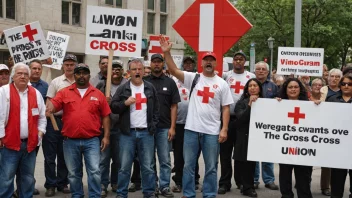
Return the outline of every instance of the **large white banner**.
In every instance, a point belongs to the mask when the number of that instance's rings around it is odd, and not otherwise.
[[[42,65],[48,67],[53,68],[58,70],[62,70],[61,69],[63,62],[64,56],[65,56],[69,41],[70,36],[54,32],[48,31],[46,42],[47,42],[49,52],[52,60],[52,64],[51,65],[45,64]]]
[[[289,75],[293,74],[297,75],[314,76],[322,76],[323,72],[324,49],[320,48],[306,48],[284,47],[279,47],[278,50],[277,74],[284,75]]]
[[[38,21],[20,26],[5,30],[4,31],[6,40],[11,56],[13,57],[14,63],[23,62],[27,63],[34,59],[44,60],[50,57],[47,46],[45,38],[39,22]]]
[[[319,106],[310,101],[303,101],[283,100],[279,102],[275,99],[258,99],[252,106],[251,113],[248,152],[247,160],[278,163],[315,166],[338,168],[352,169],[352,159],[351,155],[352,147],[352,124],[351,119],[352,105],[344,103],[336,103],[322,102]]]
[[[143,10],[135,10],[111,8],[96,6],[91,6],[87,5],[87,11],[86,44],[85,53],[95,55],[108,55],[109,49],[114,49],[114,56],[131,57],[141,57],[142,37],[143,15]]]

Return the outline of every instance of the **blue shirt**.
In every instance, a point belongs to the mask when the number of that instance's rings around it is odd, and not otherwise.
[[[263,98],[273,98],[277,97],[278,93],[278,87],[272,82],[267,79],[263,84],[262,82],[262,86]]]
[[[36,88],[41,94],[45,102],[46,99],[46,95],[48,90],[48,83],[47,83],[44,81],[40,79],[38,82],[31,82],[32,87]]]

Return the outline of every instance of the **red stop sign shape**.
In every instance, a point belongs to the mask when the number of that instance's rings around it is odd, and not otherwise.
[[[173,27],[190,46],[197,52],[198,56],[198,72],[202,72],[201,64],[201,57],[204,52],[199,50],[199,46],[200,42],[209,42],[204,40],[199,41],[200,29],[200,24],[202,19],[200,19],[200,9],[201,5],[208,4],[214,4],[214,8],[213,35],[213,51],[217,56],[217,65],[216,69],[219,73],[219,76],[222,76],[223,55],[246,33],[252,26],[250,22],[227,0],[196,0],[184,13],[174,24]]]

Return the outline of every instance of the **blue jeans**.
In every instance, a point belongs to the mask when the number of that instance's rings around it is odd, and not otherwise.
[[[203,184],[203,198],[211,198],[216,197],[217,193],[217,171],[219,152],[219,148],[218,135],[210,135],[196,132],[186,129],[184,136],[184,146],[183,148],[184,152],[183,154],[185,163],[184,165],[183,178],[182,183],[184,196],[188,198],[196,198],[195,185],[195,172],[196,162],[198,159],[198,152],[200,147],[203,154],[204,161],[205,165],[205,172]]]
[[[82,181],[83,173],[82,167],[83,169],[82,155],[83,155],[85,163],[87,173],[88,187],[88,196],[91,198],[100,198],[101,194],[101,181],[99,165],[100,159],[100,143],[98,137],[87,139],[72,139],[68,138],[63,141],[63,148],[66,165],[68,169],[68,177],[72,198],[79,198],[84,197],[83,185]]]
[[[157,128],[157,131],[155,135],[155,143],[157,151],[158,159],[160,168],[159,187],[161,190],[170,186],[171,168],[171,161],[170,154],[171,142],[168,141],[168,128]]]
[[[19,197],[32,197],[34,189],[35,183],[34,174],[36,159],[36,150],[31,151],[33,152],[28,153],[27,148],[27,142],[22,142],[21,146],[19,151],[12,150],[4,147],[0,149],[0,180],[1,178],[0,185],[0,198],[11,198],[14,191],[14,178],[16,174],[17,169],[19,170],[21,177],[20,176],[19,193]]]
[[[154,136],[149,134],[148,130],[141,131],[137,131],[131,130],[129,135],[120,134],[119,145],[119,160],[120,166],[118,173],[118,184],[117,195],[126,198],[128,195],[128,187],[131,175],[131,170],[134,157],[137,149],[137,151],[141,169],[142,183],[142,191],[145,197],[149,197],[154,196],[155,186],[155,172],[153,168],[154,160]]]
[[[261,162],[262,168],[262,178],[264,183],[267,184],[273,183],[275,181],[274,170],[274,165],[273,163]],[[260,171],[260,167],[259,162],[256,162],[256,165],[254,179],[254,183],[260,184],[259,183]]]
[[[112,186],[114,184],[118,185],[117,184],[117,182],[118,172],[117,174],[118,168],[118,162],[119,156],[118,158],[119,152],[118,154],[119,148],[119,132],[117,131],[111,131],[110,136],[110,144],[105,150],[101,152],[100,162],[101,180],[101,184],[104,185],[104,188],[107,189],[110,182]],[[111,176],[110,173],[110,159],[112,159],[111,168]],[[104,138],[103,137],[103,133],[101,137],[100,139]],[[110,176],[110,181],[109,178],[109,174]]]

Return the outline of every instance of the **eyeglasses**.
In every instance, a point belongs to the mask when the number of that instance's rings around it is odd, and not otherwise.
[[[25,78],[29,77],[29,74],[28,73],[19,72],[15,74],[17,75],[15,76],[21,76],[19,77],[24,76]]]
[[[347,83],[343,82],[341,82],[340,85],[343,86],[347,86],[345,85],[349,86],[352,86],[352,82]]]
[[[112,72],[118,72],[122,70],[121,68],[112,68]]]
[[[311,86],[316,87],[320,86],[319,87],[324,86],[321,84],[314,84]]]

